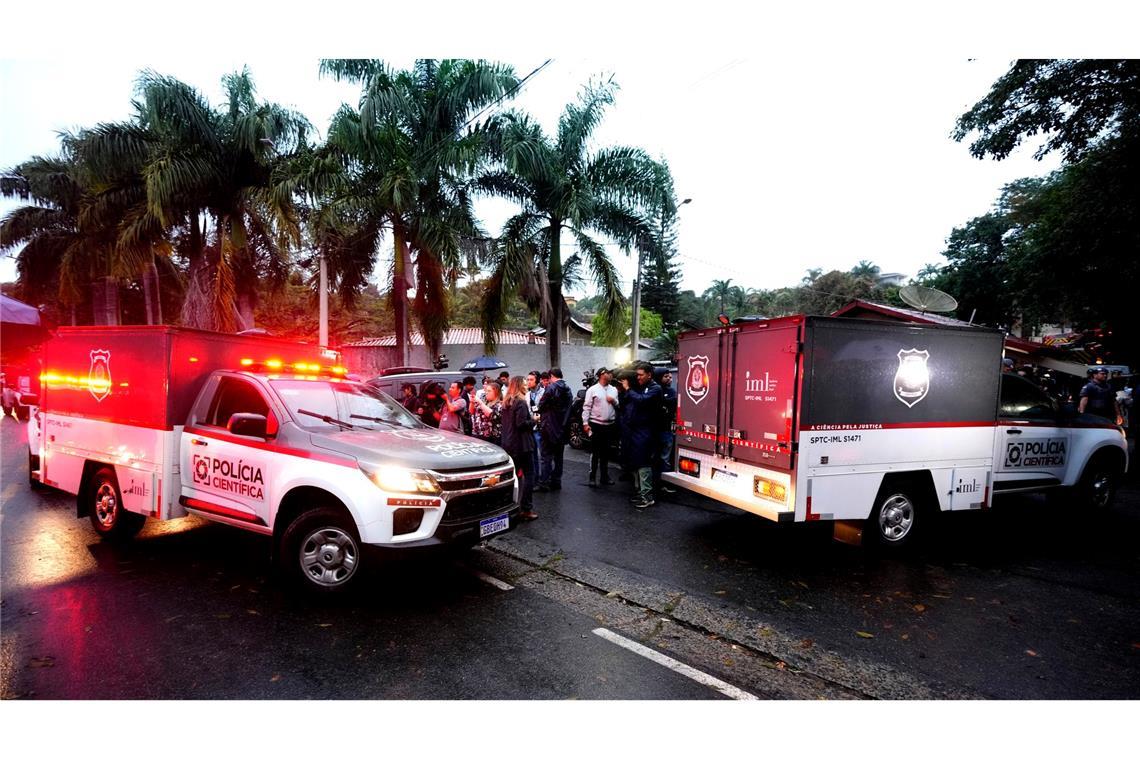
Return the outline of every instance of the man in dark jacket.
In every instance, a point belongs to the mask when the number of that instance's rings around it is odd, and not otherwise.
[[[627,461],[635,473],[637,493],[630,503],[639,510],[654,505],[653,490],[653,464],[657,447],[655,439],[660,425],[662,387],[654,382],[652,366],[643,362],[637,366],[635,379],[632,384],[627,378],[621,381],[627,390],[625,403],[629,405],[627,423],[629,428],[627,434],[630,445]]]
[[[673,425],[676,417],[678,402],[678,396],[676,388],[672,385],[672,374],[666,370],[655,372],[655,379],[662,388],[662,410],[656,435],[658,448],[654,473],[659,491],[663,493],[675,493],[675,489],[661,481],[661,472],[669,472],[673,470],[673,457],[674,435]]]
[[[1088,383],[1080,390],[1079,412],[1093,414],[1106,418],[1115,424],[1119,415],[1119,410],[1116,401],[1116,391],[1109,385],[1107,368],[1098,367],[1093,372]]]
[[[561,370],[556,367],[549,370],[549,378],[542,378],[546,386],[539,403],[540,428],[542,449],[541,464],[542,468],[536,488],[539,492],[560,490],[563,470],[563,457],[569,413],[573,400],[572,393],[564,381]]]

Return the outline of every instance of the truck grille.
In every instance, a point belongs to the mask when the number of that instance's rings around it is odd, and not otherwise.
[[[446,525],[452,525],[494,513],[499,513],[513,506],[513,488],[509,485],[502,485],[479,492],[457,495],[447,500],[445,509],[441,524]]]

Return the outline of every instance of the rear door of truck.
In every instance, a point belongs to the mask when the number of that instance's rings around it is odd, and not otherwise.
[[[722,434],[730,457],[745,463],[784,470],[792,469],[794,453],[792,443],[797,395],[797,371],[802,324],[799,320],[746,324],[734,330],[728,342],[731,368],[724,406],[728,423]]]
[[[725,454],[723,435],[724,421],[722,405],[724,381],[729,356],[723,349],[727,331],[720,329],[709,329],[682,336],[679,342],[678,372],[680,381],[678,391],[679,426],[676,432],[678,446],[709,454]]]

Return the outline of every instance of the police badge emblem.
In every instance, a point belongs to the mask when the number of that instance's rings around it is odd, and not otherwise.
[[[909,407],[913,407],[925,398],[929,391],[930,377],[927,363],[930,356],[930,351],[913,349],[898,351],[899,364],[893,383],[894,394],[897,399]]]
[[[90,355],[91,363],[88,375],[88,388],[95,400],[99,403],[111,393],[111,376],[109,367],[110,351],[106,350],[91,350]]]
[[[697,405],[707,396],[709,387],[709,379],[707,367],[708,361],[708,356],[691,356],[687,358],[688,370],[685,385],[687,396]]]

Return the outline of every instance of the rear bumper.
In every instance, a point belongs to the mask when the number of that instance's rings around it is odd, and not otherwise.
[[[664,472],[661,477],[670,484],[702,495],[718,502],[726,504],[767,519],[781,523],[794,522],[795,514],[793,510],[782,511],[755,500],[744,499],[718,491],[687,475],[675,472]]]

